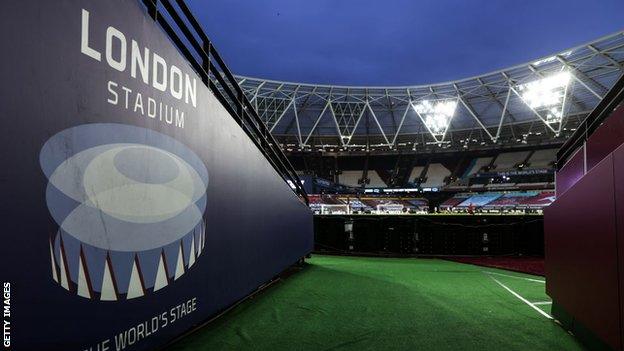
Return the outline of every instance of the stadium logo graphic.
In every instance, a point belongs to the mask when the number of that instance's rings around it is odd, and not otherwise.
[[[175,281],[192,267],[204,248],[206,230],[203,216],[206,206],[206,190],[208,183],[208,175],[205,165],[189,148],[172,138],[149,129],[119,124],[87,124],[64,130],[49,139],[40,151],[40,164],[48,180],[46,199],[49,212],[60,228],[50,236],[50,248],[52,277],[63,288],[85,298],[112,301],[136,298],[161,289]]]

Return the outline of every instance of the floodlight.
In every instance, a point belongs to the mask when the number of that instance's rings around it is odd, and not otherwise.
[[[444,134],[454,115],[457,104],[457,101],[453,100],[443,100],[432,102],[428,100],[425,100],[413,105],[414,110],[419,114],[425,124],[432,134],[437,135]]]
[[[563,107],[567,88],[572,76],[569,72],[564,71],[554,75],[524,84],[518,86],[522,98],[526,104],[536,111],[541,110],[545,112],[545,118],[547,123],[553,123],[560,122],[563,116]]]

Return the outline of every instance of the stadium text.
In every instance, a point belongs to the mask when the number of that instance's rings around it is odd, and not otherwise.
[[[152,335],[158,331],[170,325],[183,318],[187,315],[197,310],[197,299],[194,297],[163,312],[128,329],[100,342],[96,345],[91,346],[83,349],[85,351],[120,351],[128,348],[140,341]]]
[[[8,349],[11,345],[11,324],[10,320],[11,316],[11,302],[10,304],[11,296],[11,286],[9,282],[3,282],[3,305],[2,313],[3,317],[3,347]]]
[[[108,103],[119,106],[135,113],[152,118],[171,125],[175,123],[175,127],[184,128],[184,117],[185,113],[176,108],[169,106],[161,101],[157,102],[154,98],[150,97],[144,98],[140,92],[133,93],[132,89],[125,86],[120,86],[115,82],[109,80],[107,87],[109,94]]]
[[[197,103],[197,80],[184,73],[177,66],[168,64],[164,58],[146,47],[140,47],[136,40],[132,39],[128,41],[126,35],[114,27],[108,26],[106,30],[105,46],[103,52],[99,49],[93,47],[89,37],[90,32],[89,19],[90,15],[89,11],[82,9],[81,44],[81,53],[99,62],[106,61],[109,67],[120,72],[129,72],[130,76],[161,92],[165,92],[174,98],[194,107]],[[107,85],[108,97],[107,102],[138,114],[155,119],[180,128],[184,128],[184,112],[152,97],[148,97],[125,86],[109,80]]]

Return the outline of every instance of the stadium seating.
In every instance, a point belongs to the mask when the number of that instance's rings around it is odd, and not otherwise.
[[[378,205],[403,205],[408,210],[414,210],[427,211],[429,206],[428,200],[424,198],[404,197],[398,197],[379,195],[356,196],[317,194],[310,194],[309,197],[310,202],[309,206],[314,211],[320,211],[323,205],[349,205],[352,211],[371,211],[376,210]]]
[[[370,181],[367,185],[366,183],[366,188],[384,188],[387,186],[386,184],[375,170],[369,170],[367,176]]]
[[[417,209],[424,210],[428,210],[429,206],[428,200],[424,199],[406,199],[408,200],[403,200],[403,203],[407,203],[406,206],[411,206]]]
[[[470,194],[465,194],[459,193],[461,194],[456,194],[454,197],[450,198],[443,202],[440,206],[441,209],[445,210],[449,210],[454,208],[461,203],[471,196]]]
[[[371,208],[376,208],[376,206],[381,204],[385,204],[389,202],[389,200],[385,200],[381,198],[377,199],[378,198],[361,198],[361,201],[367,206]]]
[[[362,170],[358,170],[354,171],[350,170],[344,170],[339,176],[339,183],[345,185],[353,187],[359,187],[358,180],[362,178],[363,172]]]
[[[420,159],[414,156],[371,155],[367,156],[350,156],[338,161],[328,158],[323,160],[315,159],[305,162],[300,159],[294,159],[293,163],[303,167],[312,167],[300,172],[312,175],[352,188],[415,188],[436,188],[449,191],[482,191],[537,190],[552,189],[554,177],[553,162],[557,149],[543,149],[534,151],[529,150],[498,153],[484,156],[480,153],[452,154],[441,155],[433,159]],[[368,169],[367,173],[368,184],[362,184],[364,169]]]
[[[345,203],[349,205],[352,211],[363,211],[370,210],[372,209],[357,198],[352,197],[347,199],[343,198],[341,200]]]
[[[309,206],[312,211],[320,211],[321,208],[323,203],[322,199],[320,195],[313,194],[309,194],[308,196],[309,202]]]
[[[515,169],[516,165],[523,162],[529,154],[529,151],[519,151],[521,152],[516,152],[502,153],[497,156],[494,162],[496,172],[497,171],[501,171]]]
[[[505,194],[497,199],[483,206],[484,208],[489,209],[510,209],[514,208],[529,198],[535,197],[539,193],[535,192],[513,192]]]
[[[542,208],[547,206],[551,204],[555,199],[555,193],[552,191],[546,191],[548,192],[543,192],[533,197],[523,200],[516,208],[523,209],[533,209]]]
[[[546,149],[544,150],[538,150],[533,153],[528,161],[528,167],[533,168],[550,168],[555,161],[556,157],[557,149]]]
[[[321,204],[322,202],[322,200],[321,195],[315,194],[308,194],[309,203],[310,205],[315,204]]]
[[[408,182],[411,182],[416,183],[417,178],[419,178],[424,168],[423,166],[414,166],[408,178]]]
[[[471,204],[476,209],[482,209],[487,211],[494,210],[537,210],[547,206],[554,201],[555,195],[553,191],[517,191],[507,192],[499,191],[495,192],[472,193],[472,192],[457,193],[439,205],[441,210],[450,211],[456,210],[465,211]],[[312,211],[320,211],[322,205],[342,205],[349,204],[352,211],[375,211],[378,205],[403,205],[407,210],[428,211],[429,201],[422,197],[400,197],[384,195],[340,195],[314,194],[309,196]]]
[[[367,206],[362,202],[358,199],[354,199],[349,202],[350,205],[353,210],[357,210],[362,211],[371,210],[371,208]]]
[[[460,193],[456,194],[451,198],[443,202],[439,207],[443,210],[454,210],[452,209],[464,210],[471,204],[476,208],[482,208],[486,210],[530,210],[541,209],[547,206],[554,201],[554,192],[550,191],[538,192],[540,191],[528,191],[526,192],[516,191],[514,192],[488,192],[476,194],[470,193]]]
[[[492,157],[480,157],[482,158],[477,158],[472,160],[471,164],[467,169],[463,176],[463,178],[468,178],[472,176],[478,172],[485,166],[489,165],[492,160]]]
[[[440,187],[444,185],[444,179],[451,175],[450,171],[440,163],[433,163],[429,165],[426,175],[426,181],[419,186],[424,187]]]
[[[455,207],[460,208],[466,208],[472,205],[476,208],[479,208],[497,199],[503,195],[502,193],[484,193],[480,194],[476,194],[466,199]]]

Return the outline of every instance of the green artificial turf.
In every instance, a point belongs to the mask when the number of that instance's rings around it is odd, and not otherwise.
[[[256,297],[245,302],[214,322],[174,344],[168,350],[423,350],[578,350],[582,349],[575,339],[554,322],[538,312],[497,283],[494,278],[530,302],[544,302],[550,300],[544,292],[544,283],[514,277],[544,280],[540,277],[434,259],[336,257],[315,255],[301,271],[289,277]],[[550,304],[539,304],[539,308],[550,314]]]

